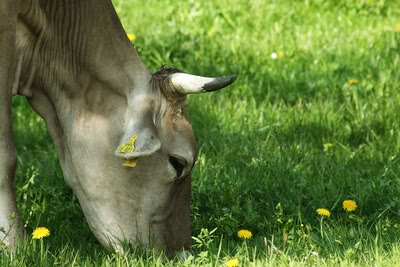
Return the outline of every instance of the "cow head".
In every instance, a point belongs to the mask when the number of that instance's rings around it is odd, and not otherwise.
[[[173,253],[181,249],[190,250],[191,240],[190,201],[191,173],[196,157],[197,149],[191,125],[188,118],[186,103],[186,95],[214,91],[222,88],[232,83],[236,77],[232,76],[220,78],[208,78],[186,74],[174,68],[163,68],[152,75],[151,79],[146,85],[136,86],[129,97],[125,115],[123,131],[114,153],[119,167],[118,174],[119,178],[118,187],[118,195],[114,194],[111,198],[121,198],[107,213],[103,219],[88,220],[94,233],[103,245],[121,249],[118,242],[125,240],[134,243],[148,244]],[[91,221],[97,222],[107,220],[115,222],[96,226]],[[92,216],[99,216],[98,212]]]

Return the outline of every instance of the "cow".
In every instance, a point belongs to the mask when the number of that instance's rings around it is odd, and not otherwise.
[[[134,246],[140,243],[173,254],[181,250],[190,251],[191,241],[190,203],[191,185],[191,171],[195,162],[197,150],[192,128],[188,118],[186,99],[187,95],[215,91],[229,85],[236,79],[235,75],[216,78],[203,77],[187,74],[175,68],[162,68],[153,74],[149,71],[128,39],[110,0],[0,0],[0,230],[0,239],[13,248],[26,234],[16,204],[14,185],[17,157],[12,128],[12,95],[25,95],[32,109],[44,119],[50,136],[56,147],[65,182],[70,186],[78,199],[90,228],[99,242],[105,247],[123,251],[122,243],[127,242]]]

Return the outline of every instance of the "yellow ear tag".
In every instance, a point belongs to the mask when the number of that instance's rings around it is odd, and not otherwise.
[[[134,152],[135,148],[134,144],[138,136],[137,135],[133,135],[135,136],[132,136],[130,140],[129,140],[125,143],[120,145],[118,148],[118,152],[123,153],[130,153]]]
[[[131,167],[136,167],[136,166],[138,159],[139,158],[133,158],[131,159],[125,159],[122,165],[124,166]]]

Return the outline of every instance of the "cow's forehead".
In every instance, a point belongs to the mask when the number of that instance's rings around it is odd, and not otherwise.
[[[172,84],[168,82],[168,79],[172,74],[177,73],[181,73],[182,71],[176,68],[162,68],[153,74],[151,81],[152,89],[161,92],[168,101],[176,105],[179,105],[185,102],[186,98],[186,96],[178,92],[173,88]]]

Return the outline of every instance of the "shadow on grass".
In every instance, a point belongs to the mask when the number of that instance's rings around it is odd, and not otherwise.
[[[203,108],[193,100],[189,109],[189,114],[196,114],[193,124],[197,142],[200,148],[199,159],[194,171],[192,202],[194,235],[198,234],[201,228],[218,229],[217,234],[234,239],[238,229],[251,229],[255,236],[275,237],[281,241],[283,232],[300,231],[300,225],[311,225],[312,231],[318,234],[320,219],[316,213],[316,208],[327,208],[331,210],[331,229],[344,229],[354,227],[361,223],[360,227],[363,234],[369,235],[371,244],[376,236],[384,236],[385,242],[393,245],[400,241],[394,233],[400,225],[398,217],[399,211],[400,180],[396,174],[400,171],[400,156],[395,149],[377,150],[367,137],[371,129],[360,126],[347,133],[332,133],[332,129],[323,122],[291,122],[262,131],[250,123],[241,129],[232,130],[223,128],[220,115],[210,112],[204,112]],[[342,209],[342,200],[355,199],[359,206],[352,220]],[[334,142],[334,147],[325,151],[324,140],[337,140],[342,142]],[[386,221],[392,230],[381,231],[376,228]],[[386,131],[379,131],[382,125],[378,123],[374,132],[381,132],[384,139]],[[360,240],[357,234],[346,241],[354,243]],[[382,154],[383,150],[389,153]]]

